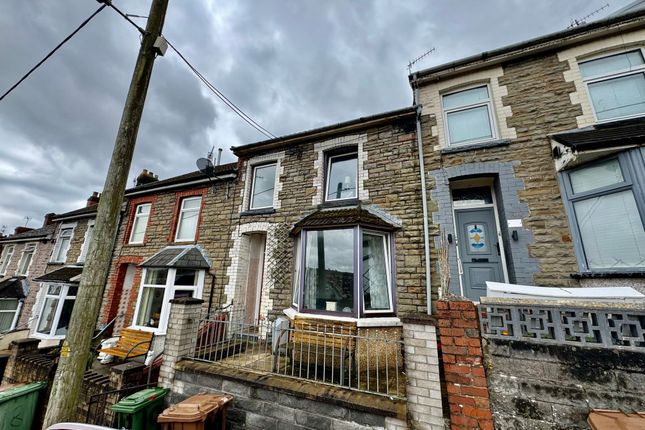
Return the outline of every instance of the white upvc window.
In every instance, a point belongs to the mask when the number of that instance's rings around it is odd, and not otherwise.
[[[625,52],[604,56],[581,62],[579,66],[582,77],[587,87],[588,94],[595,117],[600,122],[619,119],[623,119],[641,116],[645,114],[645,57],[641,48]]]
[[[27,275],[31,263],[36,249],[36,243],[30,243],[26,244],[23,250],[16,274],[16,275],[23,276]]]
[[[496,129],[489,85],[480,85],[470,88],[442,95],[443,116],[446,132],[446,137],[449,145],[456,145],[474,143],[496,139]]]
[[[17,319],[21,307],[21,303],[19,299],[15,298],[8,298],[4,299],[0,299],[0,334],[14,329],[17,323]]]
[[[357,152],[352,152],[329,156],[327,162],[325,201],[330,201],[350,199],[355,199],[358,194],[358,156]]]
[[[175,240],[177,242],[191,242],[195,240],[196,232],[197,230],[202,197],[189,197],[182,200],[179,214]]]
[[[145,204],[141,204],[137,206],[134,212],[134,218],[131,232],[129,240],[129,244],[142,244],[144,241],[148,223],[151,207],[150,202]]]
[[[66,284],[43,284],[46,289],[45,299],[39,317],[35,335],[42,338],[62,339],[66,336],[78,288],[79,287]]]
[[[190,297],[201,298],[203,289],[205,270],[164,268],[146,268],[144,272],[137,302],[133,324],[135,328],[162,334],[166,332],[170,307],[170,300],[182,297]]]
[[[74,226],[70,226],[62,225],[52,254],[51,263],[64,263],[66,260],[68,251],[70,247],[74,229]]]
[[[273,206],[275,187],[275,180],[277,163],[273,163],[254,166],[253,168],[249,209],[261,209],[274,207]]]
[[[4,248],[4,249],[0,257],[0,276],[4,276],[6,273],[8,266],[13,255],[15,249],[15,245],[9,245]]]
[[[94,228],[95,222],[94,220],[90,220],[87,225],[87,229],[85,233],[84,240],[81,250],[81,252],[78,258],[77,262],[81,263],[85,261],[93,235]]]

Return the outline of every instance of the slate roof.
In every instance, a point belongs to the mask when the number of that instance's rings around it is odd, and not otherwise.
[[[552,134],[550,137],[556,141],[575,150],[587,150],[607,148],[645,143],[645,118],[639,118],[639,119],[620,121],[604,124],[598,124],[589,127]]]
[[[294,225],[291,231],[292,234],[296,234],[304,228],[354,225],[359,224],[389,230],[399,229],[402,225],[401,220],[384,211],[376,205],[355,205],[351,206],[326,208],[320,209],[304,217]]]
[[[28,284],[25,276],[18,276],[16,277],[11,277],[1,281],[0,284],[0,298],[5,299],[22,299],[26,297],[28,290]]]
[[[9,243],[15,241],[23,241],[27,239],[32,239],[36,240],[42,238],[49,238],[54,233],[56,226],[55,224],[51,224],[44,227],[37,229],[32,230],[22,233],[18,234],[10,235],[4,238],[0,239],[0,243]]]
[[[126,195],[136,192],[151,190],[161,187],[181,184],[185,182],[190,182],[202,179],[208,179],[205,174],[198,170],[196,171],[162,180],[149,183],[128,189],[125,192]],[[214,166],[213,175],[214,176],[229,174],[237,172],[237,163],[229,163],[216,166]]]
[[[52,219],[54,221],[61,219],[68,218],[85,217],[94,216],[97,212],[98,208],[98,204],[94,205],[87,207],[85,207],[64,213],[60,214],[56,214]]]
[[[210,269],[211,265],[210,260],[205,250],[197,245],[191,245],[189,246],[170,246],[163,249],[151,257],[147,259],[138,266],[143,267],[166,267],[175,268],[198,269]]]
[[[66,266],[59,269],[53,271],[34,279],[34,281],[43,282],[49,282],[72,283],[78,283],[78,280],[72,280],[76,277],[82,273],[83,266]]]

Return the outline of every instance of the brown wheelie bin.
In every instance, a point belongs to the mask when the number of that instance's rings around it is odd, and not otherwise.
[[[221,393],[210,393],[208,394],[198,394],[166,409],[159,415],[157,420],[164,430],[226,430],[226,412],[234,397]]]

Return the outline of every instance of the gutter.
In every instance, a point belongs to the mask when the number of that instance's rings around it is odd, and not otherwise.
[[[144,194],[165,190],[186,187],[191,185],[195,185],[205,183],[209,183],[213,180],[235,179],[238,175],[234,173],[218,176],[211,178],[205,178],[193,181],[174,184],[158,187],[149,188],[144,190],[128,192],[124,193],[126,197]]]
[[[423,146],[421,128],[421,120],[422,106],[418,104],[419,96],[418,86],[414,86],[414,101],[416,103],[416,125],[417,145],[419,160],[419,165],[422,199],[423,223],[424,249],[425,261],[426,283],[427,315],[432,315],[431,279],[430,250],[429,239],[428,215],[427,202],[427,196],[425,174]]]

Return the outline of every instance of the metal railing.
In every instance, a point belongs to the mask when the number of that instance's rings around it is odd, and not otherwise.
[[[403,344],[399,327],[358,329],[354,325],[332,321],[316,323],[300,320],[290,321],[285,318],[279,318],[274,321],[263,320],[258,323],[250,323],[236,313],[222,312],[200,320],[198,328],[196,346],[191,358],[198,361],[215,362],[223,365],[279,375],[397,398],[405,398],[405,381],[403,361]]]
[[[547,344],[565,344],[603,348],[616,348],[640,351],[645,351],[645,309],[634,309],[604,306],[598,307],[580,305],[576,306],[562,305],[546,305],[542,303],[524,303],[520,304],[504,303],[488,303],[492,301],[487,298],[487,303],[480,305],[479,310],[483,336],[487,338],[517,340]]]
[[[96,394],[91,396],[88,402],[85,414],[85,423],[90,424],[107,427],[114,427],[115,423],[115,415],[111,408],[122,399],[141,390],[157,386],[153,383],[126,387],[119,390],[111,390]]]

